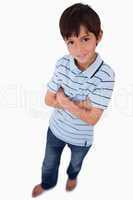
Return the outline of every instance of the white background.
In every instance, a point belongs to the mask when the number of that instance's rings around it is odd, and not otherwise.
[[[5,200],[9,199],[18,200],[30,200],[33,186],[40,183],[41,167],[45,148],[46,136],[48,122],[52,109],[44,104],[44,97],[46,90],[46,84],[49,80],[53,72],[56,60],[68,52],[59,32],[58,23],[60,16],[64,9],[78,1],[60,0],[56,1],[28,0],[1,0],[0,3],[0,137],[0,199]],[[100,16],[104,33],[102,41],[97,50],[108,64],[114,69],[116,76],[116,80],[114,93],[108,109],[95,127],[95,137],[94,144],[86,158],[81,172],[76,190],[71,193],[65,193],[65,183],[67,179],[66,172],[70,157],[69,149],[65,149],[62,156],[58,183],[56,187],[38,198],[50,200],[57,198],[67,200],[84,198],[94,200],[100,199],[105,200],[124,199],[133,200],[132,188],[133,182],[133,164],[132,160],[133,144],[133,81],[132,77],[133,67],[132,55],[133,35],[132,21],[133,15],[132,1],[128,0],[124,1],[88,0],[81,2],[90,4],[97,12]]]

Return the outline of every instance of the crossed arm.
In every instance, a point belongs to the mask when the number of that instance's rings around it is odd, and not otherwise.
[[[76,102],[71,100],[67,97],[66,97],[62,88],[61,88],[56,92],[58,93],[52,93],[54,92],[47,91],[45,98],[45,103],[46,105],[62,109],[66,109],[67,110],[82,120],[91,125],[95,125],[99,120],[103,112],[103,110],[98,108],[93,107],[89,101],[89,98],[88,100]]]

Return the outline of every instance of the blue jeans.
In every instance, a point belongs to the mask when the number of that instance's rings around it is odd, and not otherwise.
[[[68,144],[59,139],[55,136],[53,134],[49,127],[47,133],[47,140],[45,152],[45,155],[42,166],[42,171],[41,184],[44,189],[49,189],[55,186],[57,182],[58,177],[58,173],[60,162],[61,155],[64,148],[66,144],[67,144],[71,151],[71,159],[69,165],[67,169],[67,172],[69,179],[76,179],[76,178],[79,173],[80,172],[83,160],[85,157],[91,146],[91,145],[88,147],[75,146],[75,145]]]

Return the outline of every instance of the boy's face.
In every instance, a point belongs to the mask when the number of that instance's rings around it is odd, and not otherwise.
[[[86,67],[93,62],[96,55],[95,50],[97,45],[101,39],[102,37],[102,31],[99,35],[99,36],[98,40],[94,34],[94,33],[86,31],[86,28],[83,26],[80,27],[80,32],[78,37],[74,36],[69,37],[65,42],[67,46],[69,52],[75,59],[79,67],[84,68]]]

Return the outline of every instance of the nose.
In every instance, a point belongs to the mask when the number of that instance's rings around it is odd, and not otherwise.
[[[83,50],[83,48],[81,44],[79,43],[77,44],[76,45],[76,50],[77,54],[81,53]]]

